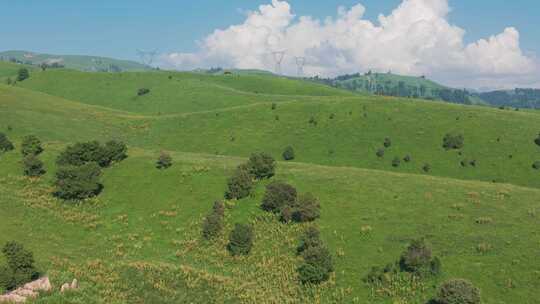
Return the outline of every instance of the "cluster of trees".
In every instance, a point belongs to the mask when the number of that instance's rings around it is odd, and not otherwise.
[[[322,240],[320,238],[320,230],[315,226],[309,226],[304,232],[300,239],[299,245],[297,248],[297,254],[303,256],[303,261],[297,269],[300,281],[305,284],[307,283],[318,284],[328,280],[330,275],[334,270],[332,256]]]
[[[23,138],[21,145],[21,152],[23,156],[23,165],[24,175],[31,177],[38,177],[46,173],[43,162],[37,156],[43,152],[43,148],[41,142],[35,135],[30,135]]]
[[[264,153],[256,153],[251,155],[247,163],[239,165],[231,177],[227,181],[227,189],[225,193],[225,199],[241,199],[249,196],[254,185],[254,181],[270,178],[274,176],[275,172],[276,163],[274,158],[268,154]]]
[[[34,265],[34,258],[32,252],[24,248],[24,246],[16,242],[7,242],[2,249],[2,250],[6,263],[5,265],[0,265],[0,289],[12,290],[24,284],[39,278],[40,273]]]
[[[276,181],[267,185],[265,194],[262,200],[261,207],[263,210],[280,215],[280,219],[284,222],[310,222],[320,217],[320,205],[316,197],[309,193],[298,196],[297,191],[293,186],[283,182]]]
[[[97,141],[78,143],[67,147],[58,157],[56,162],[59,167],[56,173],[55,189],[55,195],[63,199],[70,200],[77,200],[86,199],[98,195],[104,186],[100,183],[101,169],[108,167],[115,162],[119,162],[127,158],[127,147],[122,141],[112,140],[103,145]]]
[[[493,106],[504,107],[506,106],[520,108],[525,108],[540,109],[540,89],[533,89],[517,88],[512,91],[496,91],[480,93],[476,95]]]

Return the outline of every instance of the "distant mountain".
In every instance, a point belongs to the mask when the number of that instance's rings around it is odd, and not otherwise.
[[[423,76],[418,77],[398,75],[390,73],[375,73],[369,72],[364,74],[356,74],[344,75],[329,79],[314,77],[309,80],[320,82],[338,88],[359,92],[369,93],[379,95],[402,97],[418,98],[432,100],[440,100],[452,103],[465,104],[485,104],[485,102],[478,97],[470,93],[466,90],[447,87],[430,80]]]
[[[540,89],[517,88],[513,90],[500,90],[480,93],[474,94],[491,105],[501,107],[529,108],[534,109],[540,109]]]
[[[0,61],[8,61],[31,65],[40,65],[44,64],[49,67],[62,67],[84,71],[101,71],[110,72],[133,71],[140,71],[151,70],[152,68],[148,66],[132,61],[115,59],[111,58],[93,56],[73,55],[61,55],[43,54],[25,51],[6,51],[4,52],[0,52]]]

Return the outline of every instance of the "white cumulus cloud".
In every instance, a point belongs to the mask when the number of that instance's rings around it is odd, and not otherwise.
[[[540,82],[540,68],[536,59],[523,53],[520,47],[520,36],[517,29],[508,26],[503,32],[469,44],[464,43],[465,30],[448,22],[449,7],[448,0],[405,0],[387,16],[380,15],[377,23],[364,19],[366,9],[361,3],[349,8],[339,7],[336,16],[322,20],[306,16],[295,16],[289,3],[285,1],[273,0],[269,4],[260,6],[257,11],[248,12],[244,22],[224,29],[218,29],[201,41],[199,51],[192,53],[172,53],[163,55],[160,62],[163,67],[185,70],[220,66],[230,68],[275,70],[274,52],[285,52],[282,68],[284,74],[295,75],[297,70],[295,57],[305,57],[304,73],[309,76],[319,75],[324,77],[371,70],[383,72],[390,71],[410,75],[424,75],[454,86],[492,87],[535,86]]]

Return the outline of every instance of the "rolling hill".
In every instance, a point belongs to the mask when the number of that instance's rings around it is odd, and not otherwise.
[[[140,71],[149,70],[149,67],[133,61],[94,56],[70,55],[60,55],[44,54],[25,51],[17,51],[13,50],[0,52],[0,61],[15,61],[29,65],[40,65],[44,63],[50,64],[57,63],[67,68],[72,69],[86,71]]]
[[[464,277],[481,288],[484,303],[535,303],[540,271],[535,262],[540,236],[536,228],[540,183],[539,172],[530,165],[540,158],[540,148],[533,143],[540,130],[540,114],[393,97],[360,96],[318,84],[264,75],[206,75],[198,73],[151,72],[137,73],[86,73],[62,69],[32,72],[30,78],[13,86],[0,85],[0,128],[18,147],[23,136],[34,133],[44,142],[45,152],[41,155],[48,173],[38,180],[22,177],[19,150],[0,154],[0,244],[15,238],[34,251],[39,268],[45,269],[56,285],[77,277],[81,283],[80,291],[65,294],[51,293],[39,299],[35,303],[424,303],[434,295],[437,284],[448,278]],[[253,194],[244,200],[227,202],[226,231],[236,222],[253,223],[256,233],[255,247],[249,257],[231,258],[225,248],[227,233],[210,243],[200,238],[200,222],[215,200],[222,199],[228,175],[253,151],[266,151],[278,159],[287,145],[293,145],[297,158],[292,162],[279,161],[275,180],[287,181],[303,192],[311,192],[319,198],[323,212],[317,224],[333,255],[336,270],[328,282],[318,286],[300,286],[295,270],[301,260],[294,254],[301,232],[307,225],[284,224],[259,208],[267,181],[258,183]],[[51,196],[56,156],[69,143],[93,140],[121,139],[129,144],[129,158],[103,171],[104,192],[96,198],[73,204],[62,202]],[[361,281],[373,266],[383,266],[396,260],[411,240],[425,236],[443,262],[443,276],[418,283],[412,288],[397,284],[387,290],[377,290]],[[462,133],[466,141],[463,150],[447,151],[442,148],[442,138],[449,132]],[[153,167],[161,149],[170,152],[175,164],[168,170],[160,171]],[[381,159],[374,154],[387,137],[392,142]],[[411,155],[411,161],[392,167],[392,159]],[[138,97],[139,88],[149,88],[149,93]],[[428,162],[431,172],[421,169]],[[476,160],[476,166],[468,165],[470,160]]]

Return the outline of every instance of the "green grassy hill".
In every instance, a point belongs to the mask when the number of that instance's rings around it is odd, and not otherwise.
[[[38,180],[22,177],[19,150],[0,155],[0,242],[16,239],[34,251],[39,266],[47,271],[55,285],[78,278],[81,283],[80,291],[64,294],[54,293],[38,299],[39,303],[426,303],[442,280],[457,277],[469,279],[482,289],[483,303],[534,303],[540,279],[536,258],[540,236],[536,230],[540,185],[539,172],[530,168],[533,161],[540,160],[540,148],[532,142],[540,130],[540,115],[532,112],[519,112],[405,99],[361,96],[315,84],[267,76],[217,76],[188,73],[148,73],[96,74],[62,70],[31,73],[31,78],[14,86],[0,85],[0,129],[19,146],[22,137],[32,133],[44,140],[46,175]],[[322,216],[318,223],[335,260],[336,271],[329,282],[317,287],[303,287],[297,282],[295,269],[301,261],[294,253],[303,225],[282,224],[258,208],[267,182],[259,183],[252,197],[232,203],[226,212],[226,232],[237,222],[252,222],[256,228],[256,244],[250,257],[231,258],[225,249],[227,232],[214,243],[204,242],[200,236],[201,218],[223,194],[227,177],[252,151],[267,151],[278,158],[286,145],[294,146],[297,157],[294,162],[279,162],[275,180],[285,180],[304,192],[312,192],[321,200]],[[104,191],[99,197],[79,204],[67,204],[51,197],[56,155],[68,144],[81,140],[124,139],[129,145],[129,158],[103,172]],[[425,236],[443,262],[443,276],[404,289],[400,284],[383,292],[361,282],[371,267],[394,262],[412,239]],[[462,132],[466,141],[461,153],[442,149],[442,137],[450,131]],[[172,168],[161,172],[153,167],[160,150],[169,150],[175,162]],[[395,168],[390,165],[393,157],[411,155],[412,161]],[[388,136],[392,143],[381,160],[374,154]],[[477,167],[461,167],[460,160],[477,160]],[[138,88],[148,87],[151,93],[137,97]],[[433,169],[427,175],[420,169],[428,162]]]
[[[150,68],[142,64],[133,61],[94,56],[68,55],[59,55],[45,54],[23,51],[17,51],[8,51],[0,52],[0,57],[6,61],[12,59],[30,65],[39,65],[43,63],[54,62],[58,62],[67,68],[85,71],[94,71],[111,70],[111,65],[117,67],[123,71],[140,71],[149,70]]]

